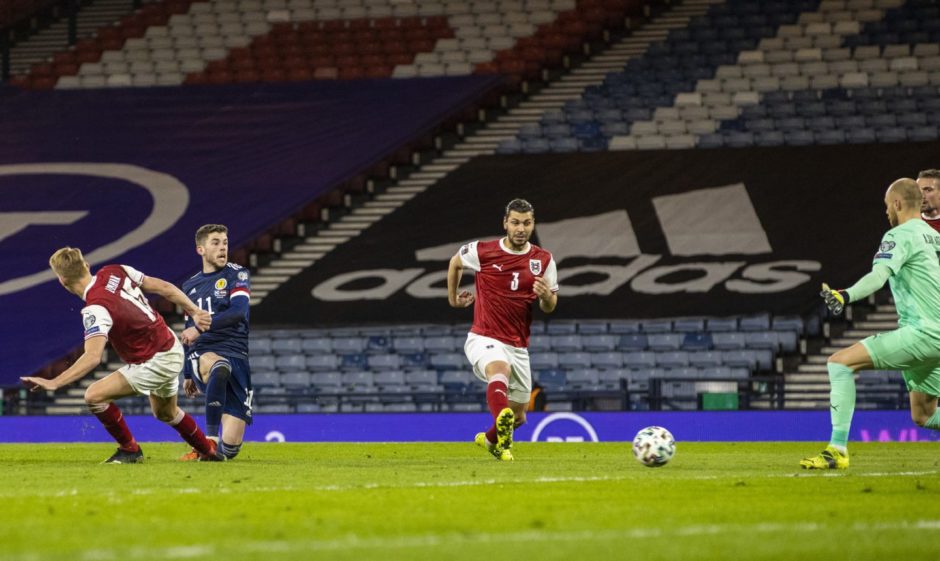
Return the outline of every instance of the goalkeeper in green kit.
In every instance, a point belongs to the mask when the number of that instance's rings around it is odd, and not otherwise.
[[[834,290],[823,284],[822,296],[831,312],[839,314],[847,303],[862,300],[882,287],[888,280],[894,298],[899,319],[899,329],[869,337],[831,355],[827,364],[831,386],[830,399],[832,434],[829,446],[819,455],[804,459],[799,464],[805,469],[846,469],[849,465],[847,443],[856,397],[854,373],[864,369],[901,370],[909,393],[912,418],[918,426],[940,431],[940,413],[937,408],[940,391],[940,240],[940,234],[921,219],[922,193],[915,180],[904,178],[891,183],[885,196],[886,212],[892,228],[885,234],[874,258],[872,271],[846,290]]]

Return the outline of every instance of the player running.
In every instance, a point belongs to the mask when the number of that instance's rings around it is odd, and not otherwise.
[[[904,178],[892,183],[885,196],[886,211],[891,228],[884,236],[874,259],[872,271],[846,290],[833,290],[823,283],[822,296],[832,313],[839,314],[847,303],[862,300],[889,282],[899,317],[899,329],[869,337],[832,355],[827,364],[831,385],[830,402],[832,429],[830,444],[820,455],[801,460],[800,465],[806,469],[845,469],[850,465],[847,444],[856,396],[854,373],[864,369],[901,370],[908,390],[913,421],[919,426],[940,431],[940,412],[936,409],[940,392],[940,286],[936,283],[940,275],[940,235],[920,218],[923,199],[921,190],[915,180]]]
[[[940,170],[934,169],[929,169],[919,172],[917,182],[924,196],[924,201],[921,210],[921,217],[929,225],[940,233]]]
[[[220,453],[227,459],[234,459],[240,451],[246,427],[252,420],[251,402],[253,397],[248,356],[250,281],[248,270],[236,264],[228,262],[228,229],[225,225],[209,224],[199,228],[195,234],[196,251],[202,258],[202,270],[182,284],[183,291],[197,307],[211,314],[211,326],[200,330],[192,317],[187,318],[181,341],[187,345],[187,362],[184,372],[184,393],[191,398],[201,392],[206,395],[206,432],[209,438],[219,442]],[[185,461],[198,460],[198,451],[194,450],[179,459]]]
[[[78,248],[65,247],[55,252],[48,261],[62,286],[85,301],[86,305],[81,311],[85,332],[84,353],[73,365],[52,379],[26,377],[20,378],[35,391],[39,389],[54,390],[79,380],[100,364],[106,343],[110,340],[113,348],[126,365],[88,387],[84,396],[88,408],[96,416],[119,445],[118,449],[105,463],[137,463],[143,461],[143,452],[133,436],[114,400],[131,395],[148,395],[153,413],[157,418],[173,427],[197,452],[199,459],[212,461],[217,459],[217,444],[207,439],[191,417],[177,406],[178,375],[183,365],[184,355],[182,345],[160,315],[153,310],[142,292],[158,294],[182,308],[195,318],[196,324],[207,328],[210,316],[191,303],[178,288],[162,280],[146,276],[134,268],[124,265],[106,265],[91,276],[89,265]]]
[[[514,429],[525,422],[525,410],[529,401],[532,384],[529,357],[527,348],[532,318],[531,304],[537,299],[542,312],[551,313],[556,308],[558,287],[556,265],[550,253],[529,242],[535,226],[534,210],[530,203],[521,199],[515,199],[507,205],[503,222],[506,236],[498,240],[473,242],[463,246],[450,261],[448,273],[448,301],[453,308],[465,308],[474,305],[474,319],[464,349],[476,376],[487,383],[486,401],[495,422],[488,431],[476,434],[475,442],[501,461],[511,461],[513,457],[511,450]],[[457,293],[464,267],[475,272],[476,295],[466,290]]]

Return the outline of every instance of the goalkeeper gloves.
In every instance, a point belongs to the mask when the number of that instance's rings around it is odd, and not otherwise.
[[[823,283],[820,295],[824,300],[830,312],[835,315],[841,314],[844,310],[845,304],[849,303],[849,294],[844,290],[836,290],[832,289],[825,283]]]

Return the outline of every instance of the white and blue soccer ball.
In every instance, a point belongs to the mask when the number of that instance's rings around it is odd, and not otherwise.
[[[657,426],[650,426],[639,431],[633,441],[632,451],[635,458],[643,465],[649,467],[661,467],[672,459],[676,451],[676,445],[674,437],[667,429]]]

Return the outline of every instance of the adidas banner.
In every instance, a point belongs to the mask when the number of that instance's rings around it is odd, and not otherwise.
[[[449,259],[465,241],[500,237],[504,205],[515,196],[529,200],[537,210],[534,242],[553,253],[559,270],[560,298],[555,318],[630,318],[743,314],[759,312],[802,313],[817,307],[820,282],[844,288],[868,271],[882,234],[888,229],[883,200],[886,187],[896,178],[916,176],[918,170],[940,166],[937,143],[493,156],[475,158],[332,252],[264,298],[252,311],[254,324],[325,324],[375,322],[469,322],[471,311],[449,309],[446,298],[446,272]],[[463,286],[472,285],[472,276],[464,276]]]

